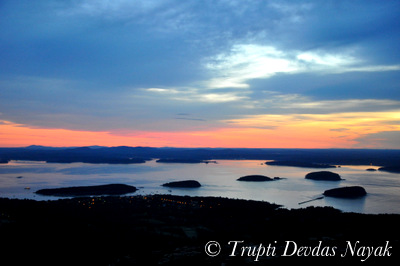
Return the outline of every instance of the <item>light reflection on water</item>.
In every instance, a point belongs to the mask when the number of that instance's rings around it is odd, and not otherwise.
[[[220,196],[225,197],[268,201],[282,205],[287,208],[300,208],[310,206],[331,206],[346,211],[366,213],[400,213],[400,175],[380,171],[370,172],[365,170],[372,166],[344,166],[334,169],[327,169],[341,175],[345,180],[337,182],[305,180],[305,175],[310,172],[324,170],[318,169],[278,166],[268,166],[259,160],[221,160],[216,164],[163,164],[152,161],[142,164],[120,165],[74,163],[70,164],[47,163],[41,162],[12,161],[8,164],[0,164],[0,197],[19,198],[27,198],[40,200],[57,199],[53,197],[44,197],[34,193],[37,189],[70,186],[95,185],[113,183],[123,183],[136,186],[139,190],[132,194],[166,194],[200,196]],[[340,199],[327,197],[300,205],[297,203],[320,197],[324,190],[336,187],[358,185],[365,187],[368,193],[367,197],[356,199]],[[161,186],[164,182],[194,179],[201,183],[202,187],[197,189],[167,188]],[[284,179],[271,182],[240,182],[235,180],[239,177],[253,174],[260,174]]]

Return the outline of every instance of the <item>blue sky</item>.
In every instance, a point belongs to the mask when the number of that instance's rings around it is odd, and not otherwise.
[[[309,119],[330,119],[335,116],[360,122],[361,117],[372,117],[371,128],[378,113],[380,129],[373,130],[364,126],[350,129],[351,123],[332,123],[330,128],[335,132],[346,129],[353,132],[346,137],[352,147],[400,148],[400,117],[396,115],[400,109],[400,1],[389,1],[185,1],[70,0],[58,1],[2,0],[0,5],[0,121],[5,124],[29,128],[101,132],[117,135],[132,135],[136,132],[217,132],[221,129],[260,128],[279,131],[284,129],[273,116],[279,116],[288,123],[302,119],[308,124]],[[346,142],[338,145],[332,140],[325,147],[347,146]],[[196,142],[199,147],[208,145]]]

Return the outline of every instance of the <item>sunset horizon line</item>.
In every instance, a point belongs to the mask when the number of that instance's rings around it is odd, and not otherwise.
[[[256,149],[265,150],[271,150],[275,149],[286,150],[400,150],[399,148],[379,148],[357,147],[353,147],[343,148],[339,147],[315,148],[289,147],[233,147],[235,146],[227,147],[222,147],[198,146],[194,147],[174,146],[147,146],[139,145],[135,146],[123,145],[110,146],[104,145],[94,145],[72,146],[63,146],[41,145],[32,144],[27,146],[26,145],[20,146],[0,146],[1,149],[14,149],[12,148],[18,149],[29,148],[34,149],[47,148],[62,149],[85,148],[97,149],[106,148],[150,148],[169,149],[167,148],[176,149],[247,149],[258,150]]]

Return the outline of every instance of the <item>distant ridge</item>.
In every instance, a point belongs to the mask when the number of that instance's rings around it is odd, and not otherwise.
[[[400,165],[400,150],[351,149],[290,149],[268,148],[182,148],[164,147],[160,148],[152,147],[131,147],[127,146],[107,147],[97,145],[82,147],[51,147],[36,145],[32,145],[24,148],[0,148],[0,157],[3,161],[12,160],[50,161],[55,162],[87,162],[108,163],[108,161],[115,163],[133,163],[144,162],[151,159],[165,159],[174,158],[174,160],[198,160],[202,161],[219,160],[273,160],[282,165],[292,165],[298,167],[327,168],[343,165],[364,165],[387,166]],[[384,168],[380,170],[395,170],[392,168]]]
[[[103,148],[107,148],[109,147],[103,146],[94,145],[92,146],[87,146],[81,147],[77,146],[61,147],[44,146],[40,145],[32,145],[25,147],[25,149],[36,150],[61,150],[72,149],[83,148],[98,149]]]
[[[30,146],[25,147],[25,149],[36,150],[54,150],[67,149],[67,147],[53,147],[49,146],[34,145],[30,145]],[[69,148],[76,148],[74,147],[68,147]]]

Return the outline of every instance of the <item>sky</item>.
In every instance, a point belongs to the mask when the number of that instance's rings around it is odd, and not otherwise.
[[[85,146],[96,145],[109,146],[198,147],[288,148],[365,148],[400,149],[400,0],[329,1],[205,0],[39,0],[0,0],[0,147],[21,147],[31,145],[58,146]]]

